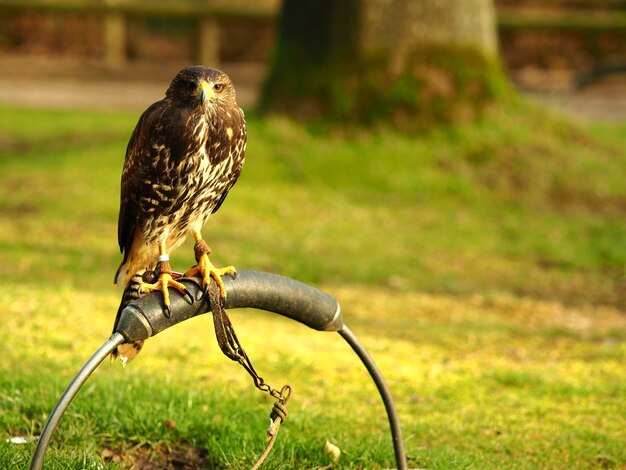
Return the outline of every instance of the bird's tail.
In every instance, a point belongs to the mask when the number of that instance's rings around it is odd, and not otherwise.
[[[123,292],[122,298],[118,309],[113,329],[113,334],[116,331],[122,312],[127,305],[141,297],[140,286],[145,269],[138,272],[129,279]],[[144,341],[142,340],[136,340],[130,343],[124,343],[118,346],[111,354],[111,361],[113,361],[119,357],[124,365],[135,358],[143,347]]]

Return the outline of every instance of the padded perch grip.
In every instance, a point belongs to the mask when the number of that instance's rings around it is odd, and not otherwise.
[[[225,308],[252,308],[270,311],[297,321],[319,331],[339,331],[343,327],[343,323],[339,304],[333,297],[317,289],[295,280],[274,274],[248,270],[242,270],[237,272],[237,277],[226,276],[222,277],[227,293]],[[123,311],[116,331],[122,334],[127,341],[146,339],[178,323],[211,310],[208,296],[204,295],[201,285],[196,278],[182,278],[177,281],[183,283],[195,301],[191,304],[177,291],[170,288],[170,303],[171,317],[167,318],[163,313],[163,301],[162,294],[156,291],[128,305]]]

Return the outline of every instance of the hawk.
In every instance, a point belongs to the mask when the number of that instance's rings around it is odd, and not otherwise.
[[[246,141],[246,124],[243,112],[236,103],[235,89],[228,75],[218,70],[203,66],[191,66],[182,69],[174,78],[168,88],[163,99],[149,106],[141,116],[128,143],[121,181],[121,197],[118,224],[118,240],[123,259],[116,273],[115,282],[125,288],[115,322],[114,331],[124,308],[129,302],[146,293],[157,290],[163,293],[164,314],[169,315],[168,286],[188,295],[183,284],[175,280],[169,264],[169,255],[190,234],[197,240],[194,248],[197,264],[188,270],[184,276],[201,276],[205,289],[212,280],[219,285],[222,296],[226,296],[221,276],[236,273],[232,265],[218,270],[208,258],[210,250],[201,235],[201,230],[211,214],[218,210],[238,178],[244,164]],[[142,347],[142,342],[134,344],[121,344],[112,356],[113,360],[119,355],[125,363],[136,355]],[[140,276],[144,273],[156,272],[156,276]]]

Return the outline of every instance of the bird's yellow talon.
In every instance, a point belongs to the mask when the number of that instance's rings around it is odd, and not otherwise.
[[[210,275],[215,281],[218,285],[220,289],[221,298],[225,299],[227,295],[227,292],[225,288],[224,284],[222,280],[222,276],[226,274],[233,276],[237,275],[236,274],[236,269],[232,266],[226,266],[228,267],[212,270],[210,273]]]
[[[156,283],[153,284],[142,282],[139,287],[140,292],[146,294],[156,290],[162,292],[165,306],[169,308],[170,302],[168,287],[172,287],[185,296],[189,295],[185,286],[181,283],[174,280],[170,273],[161,273]]]
[[[233,266],[229,266],[222,268],[216,268],[211,262],[206,254],[200,257],[197,265],[192,267],[185,273],[184,277],[201,277],[203,284],[203,288],[207,290],[212,278],[216,282],[220,289],[221,298],[225,299],[228,295],[221,277],[227,274],[234,276],[236,275],[236,270]]]

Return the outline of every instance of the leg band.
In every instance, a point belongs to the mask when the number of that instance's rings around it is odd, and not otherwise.
[[[196,261],[199,262],[201,257],[205,254],[208,255],[212,252],[211,251],[209,247],[205,241],[201,239],[197,240],[194,246],[194,253]]]

